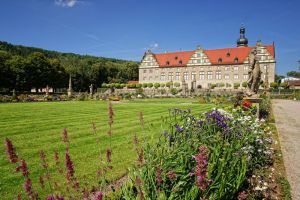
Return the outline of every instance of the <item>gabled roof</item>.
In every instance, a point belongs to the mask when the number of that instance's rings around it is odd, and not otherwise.
[[[160,67],[172,67],[176,66],[178,67],[182,66],[182,67],[186,66],[191,57],[194,53],[196,51],[182,51],[180,52],[165,53],[157,54],[153,54],[157,61]]]
[[[251,51],[253,49],[250,47],[238,47],[236,48],[226,48],[222,49],[206,50],[204,52],[208,57],[211,63],[214,64],[239,64],[243,63]]]
[[[253,48],[254,47],[236,47],[234,48],[228,48],[208,50],[204,50],[204,52],[207,56],[211,64],[216,65],[221,64],[219,65],[226,64],[239,64],[244,63],[247,57],[250,53]],[[196,52],[194,51],[179,51],[181,52],[161,53],[157,54],[153,53],[153,55],[156,59],[160,67],[185,67],[193,54]],[[269,53],[275,58],[275,52],[274,45],[265,45],[266,48]]]

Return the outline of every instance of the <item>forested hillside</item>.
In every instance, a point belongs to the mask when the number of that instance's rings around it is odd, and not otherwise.
[[[48,86],[56,88],[66,88],[68,84],[69,76],[73,77],[72,78],[73,89],[76,91],[87,91],[89,85],[93,84],[99,87],[104,82],[114,82],[125,83],[129,80],[138,80],[138,62],[128,61],[111,58],[98,57],[85,55],[81,55],[70,53],[63,53],[55,51],[51,51],[38,48],[15,45],[0,41],[0,88],[16,89],[18,91],[27,91],[33,88],[42,88]]]

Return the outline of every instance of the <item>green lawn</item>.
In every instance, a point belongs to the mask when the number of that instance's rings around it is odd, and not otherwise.
[[[52,176],[59,183],[63,183],[64,177],[58,173],[54,165],[53,154],[54,150],[58,149],[61,161],[61,166],[64,166],[64,153],[65,147],[62,141],[62,132],[64,128],[68,129],[70,141],[70,154],[75,166],[75,174],[82,184],[93,185],[97,185],[96,170],[99,163],[98,155],[100,150],[104,156],[106,149],[109,145],[108,137],[106,133],[108,129],[107,119],[108,119],[107,113],[108,103],[104,101],[71,101],[67,102],[20,103],[0,104],[0,135],[1,143],[3,144],[6,137],[10,137],[17,149],[18,155],[26,160],[30,170],[35,189],[37,188],[38,178],[44,171],[41,169],[38,151],[42,149],[46,152],[47,158]],[[113,102],[113,106],[115,114],[113,127],[112,146],[112,158],[113,170],[108,179],[116,179],[126,173],[127,168],[135,162],[136,154],[133,147],[132,139],[135,132],[144,141],[149,141],[157,139],[161,132],[161,116],[167,116],[169,108],[179,108],[184,109],[191,108],[193,112],[203,112],[214,106],[210,104],[198,104],[196,99],[154,99],[150,100],[139,100],[127,102]],[[1,144],[0,163],[0,193],[1,199],[13,199],[19,191],[23,191],[23,179],[20,174],[14,172],[14,166],[7,161],[4,145]],[[92,133],[91,123],[93,120],[96,124],[97,128],[97,135],[101,138],[99,147],[96,142],[96,136]],[[138,114],[141,110],[144,114],[145,128],[143,132],[140,126]],[[39,192],[46,196],[47,191]]]

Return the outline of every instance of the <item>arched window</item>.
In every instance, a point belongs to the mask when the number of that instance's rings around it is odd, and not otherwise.
[[[222,58],[219,58],[218,61],[218,63],[222,63]]]
[[[238,62],[238,58],[236,56],[234,59],[235,64],[236,63]]]
[[[179,64],[182,65],[182,60],[181,61],[180,59]]]
[[[230,57],[230,53],[229,52],[225,55],[228,57]]]
[[[167,60],[166,65],[169,65],[171,63],[168,61]]]

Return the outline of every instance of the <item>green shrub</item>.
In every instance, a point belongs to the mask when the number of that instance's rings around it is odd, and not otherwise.
[[[278,87],[278,83],[276,82],[272,82],[271,84],[270,82],[270,87],[273,89],[277,89]]]
[[[163,87],[161,88],[165,87],[165,83],[160,83],[160,87]]]
[[[167,82],[166,85],[166,87],[171,88],[169,87],[173,86],[173,83],[171,82]]]
[[[140,88],[144,85],[141,84],[136,84],[136,88]]]
[[[174,86],[178,88],[179,86],[180,88],[180,83],[178,82],[176,82],[175,81]]]
[[[153,87],[153,83],[148,83],[147,86],[148,88],[152,88]]]
[[[238,82],[234,83],[234,89],[238,89],[240,87],[240,83],[236,83]]]
[[[247,88],[247,82],[242,82],[242,87]]]
[[[143,83],[142,86],[143,88],[147,88],[148,86],[148,84],[147,83]]]
[[[107,88],[107,84],[106,83],[102,83],[101,87],[103,88]]]
[[[171,88],[170,92],[171,92],[172,95],[176,95],[178,92],[179,91],[175,88]]]
[[[156,89],[160,87],[160,83],[155,83],[154,86]]]

